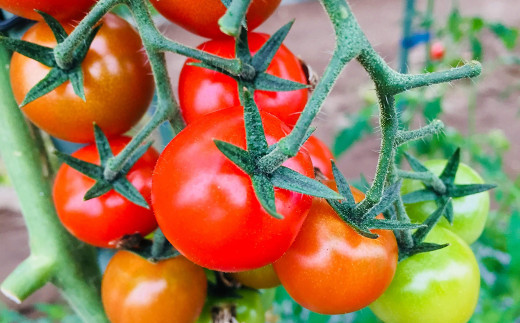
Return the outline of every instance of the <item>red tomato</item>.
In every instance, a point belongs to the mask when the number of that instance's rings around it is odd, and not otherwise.
[[[180,75],[179,84],[179,99],[182,113],[185,120],[188,124],[204,115],[218,110],[240,105],[237,83],[233,78],[209,69],[188,65],[188,64],[196,61],[189,58],[184,65]],[[257,104],[261,110],[271,113],[291,127],[295,124],[307,101],[308,89],[302,89],[288,92],[256,91],[254,97]],[[267,71],[270,74],[297,82],[308,83],[298,58],[282,45],[276,54]],[[224,39],[222,40],[210,40],[197,47],[207,52],[226,58],[235,58],[235,39]],[[256,53],[269,38],[267,34],[249,33],[249,45],[252,53]]]
[[[86,192],[94,185],[95,181],[64,163],[58,171],[54,184],[53,192],[56,209],[59,217],[66,229],[79,239],[95,246],[107,248],[114,248],[120,238],[126,235],[138,233],[144,236],[153,231],[157,226],[153,211],[136,205],[113,190],[99,197],[86,201],[83,198]],[[150,204],[151,200],[151,182],[153,169],[159,154],[151,147],[132,168],[127,175],[128,179]],[[72,156],[91,163],[100,164],[96,146],[92,143],[76,152]],[[110,139],[110,144],[114,154],[119,153],[131,139],[126,137]]]
[[[205,268],[227,272],[243,271],[258,268],[271,263],[280,257],[289,247],[294,240],[311,206],[312,197],[282,189],[275,188],[276,210],[285,217],[280,220],[269,215],[259,203],[253,189],[250,177],[246,174],[219,151],[212,140],[217,139],[245,148],[246,146],[243,113],[242,108],[232,108],[215,112],[189,125],[170,142],[161,155],[154,171],[152,190],[152,202],[160,228],[176,249],[193,262]],[[286,135],[289,130],[280,120],[267,113],[261,113],[268,143],[272,145]],[[286,161],[284,165],[309,177],[313,176],[312,164],[306,152],[300,152],[297,156]]]
[[[337,215],[324,199],[315,198],[310,212],[296,240],[283,257],[273,264],[275,270],[282,284],[294,300],[304,307],[314,312],[325,314],[341,314],[356,311],[367,306],[378,298],[386,289],[390,285],[396,269],[398,257],[398,250],[396,240],[392,232],[387,230],[373,230],[380,236],[376,239],[369,239],[358,234]],[[364,194],[352,187],[356,203],[364,199]]]
[[[225,14],[226,9],[220,0],[199,0],[195,1],[179,0],[151,0],[151,2],[158,11],[166,18],[189,31],[201,36],[208,38],[220,38],[227,36],[221,32],[217,21]],[[253,0],[248,10],[246,17],[248,25],[248,30],[252,31],[261,24],[273,13],[282,0]]]
[[[73,18],[80,18],[87,13],[90,8],[97,0],[73,0],[75,1],[67,0],[0,0],[0,8],[8,11],[16,15],[24,17],[29,19],[43,21],[42,17],[35,11],[36,9],[46,13],[61,21],[67,20]]]
[[[50,134],[61,139],[77,142],[94,142],[93,129],[94,122],[101,127],[106,135],[111,137],[123,134],[136,124],[146,111],[153,97],[154,85],[153,79],[140,37],[130,24],[115,15],[109,14],[102,19],[102,26],[95,38],[82,65],[86,102],[75,94],[70,82],[66,82],[54,90],[23,107],[23,112],[36,125]],[[46,76],[50,68],[34,60],[15,53],[11,61],[10,70],[11,83],[16,100],[20,104],[30,89]],[[53,48],[57,42],[49,27],[41,21],[29,29],[21,39]],[[64,26],[69,33],[74,27],[68,24]]]
[[[430,55],[432,60],[442,60],[445,54],[445,47],[443,43],[439,41],[435,41],[437,42],[433,42],[430,49]]]
[[[330,179],[334,178],[332,169],[331,160],[334,160],[333,154],[327,146],[320,140],[316,136],[311,136],[306,142],[303,146],[309,154],[313,164],[314,168],[318,169],[326,178]]]
[[[206,298],[207,284],[206,277],[203,269],[190,262],[181,256],[156,263],[152,263],[129,251],[119,251],[110,261],[104,274],[102,284],[102,300],[107,315],[112,323],[140,323],[144,322],[163,323],[193,323],[201,313]]]

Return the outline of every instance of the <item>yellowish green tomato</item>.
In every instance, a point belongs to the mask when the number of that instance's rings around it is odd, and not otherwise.
[[[242,284],[248,287],[258,289],[264,289],[273,288],[281,284],[279,279],[276,273],[273,268],[272,264],[252,270],[234,273],[230,273],[231,277]]]
[[[241,298],[222,298],[208,297],[203,309],[202,313],[196,323],[230,322],[247,323],[265,323],[265,312],[263,306],[260,292],[254,290],[244,289],[240,289],[236,291]]]
[[[437,251],[418,254],[404,260],[399,263],[392,283],[379,299],[369,306],[375,315],[386,323],[418,322],[425,323],[464,323],[468,321],[474,312],[477,303],[480,285],[480,278],[479,269],[474,254],[466,243],[454,233],[437,225],[428,235],[424,242],[431,242],[441,244],[449,242],[449,246]]]
[[[454,232],[469,244],[471,244],[477,240],[482,233],[489,212],[490,204],[489,192],[485,192],[456,198],[453,199],[454,220],[451,226],[446,218],[442,217],[439,222],[440,225]],[[422,222],[432,213],[438,208],[437,204],[433,201],[405,204],[406,210],[412,221],[418,222]],[[477,172],[461,162],[455,177],[455,184],[484,184],[483,180]],[[421,181],[405,179],[403,182],[401,191],[402,195],[425,188]],[[428,160],[424,164],[427,168],[435,174],[440,175],[446,164],[447,160]]]

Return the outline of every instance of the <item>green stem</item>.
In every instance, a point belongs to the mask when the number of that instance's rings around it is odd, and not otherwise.
[[[405,7],[403,22],[403,38],[401,46],[400,56],[399,71],[402,73],[407,73],[408,69],[409,47],[408,42],[412,35],[412,26],[413,20],[415,13],[415,0],[405,0]]]
[[[428,185],[433,186],[434,190],[440,194],[446,193],[446,187],[444,183],[440,180],[438,176],[429,171],[421,172],[406,171],[399,169],[397,171],[397,175],[402,178],[412,179],[415,180],[419,180]]]
[[[38,149],[31,136],[24,118],[15,101],[11,90],[8,71],[9,57],[4,47],[0,47],[0,116],[0,152],[11,180],[19,198],[22,211],[28,231],[31,254],[1,285],[2,292],[14,300],[21,301],[49,281],[56,285],[84,321],[93,322],[107,322],[100,299],[100,275],[95,256],[95,249],[80,242],[71,236],[63,227],[59,221],[53,204],[51,190],[48,180],[43,173]]]
[[[397,131],[395,145],[397,147],[404,144],[408,143],[408,142],[417,140],[440,133],[444,128],[444,124],[441,120],[434,120],[429,124],[419,129],[408,131]]]
[[[219,23],[220,28],[222,32],[231,36],[236,37],[240,31],[240,27],[245,17],[248,8],[252,0],[233,0],[231,4],[225,14],[225,15],[220,18]]]

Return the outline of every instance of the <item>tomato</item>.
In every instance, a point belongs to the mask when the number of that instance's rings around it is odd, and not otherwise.
[[[453,199],[454,220],[451,226],[444,216],[439,220],[439,225],[449,229],[457,234],[469,244],[476,241],[483,231],[490,207],[490,202],[489,191]],[[438,208],[437,204],[433,201],[428,201],[405,205],[407,212],[413,221],[422,222],[432,213]],[[455,184],[483,184],[484,182],[477,172],[467,165],[460,163],[455,179]],[[402,186],[401,192],[403,195],[414,191],[424,189],[423,182],[405,179]],[[436,175],[440,175],[446,164],[447,160],[428,160],[423,164]]]
[[[54,201],[59,218],[67,230],[77,238],[88,243],[99,247],[110,248],[116,247],[118,240],[125,235],[139,233],[144,236],[153,231],[157,226],[153,211],[139,206],[131,202],[113,190],[99,197],[86,201],[83,198],[86,192],[94,185],[95,181],[64,163],[58,171],[54,184],[53,191]],[[128,179],[150,204],[151,200],[151,182],[153,168],[158,157],[158,153],[151,147],[132,168],[127,175]],[[72,156],[91,163],[100,164],[95,144],[91,144],[75,152]],[[110,144],[114,154],[120,152],[131,139],[126,137],[111,139]]]
[[[265,312],[262,304],[261,295],[258,291],[244,289],[240,289],[236,291],[239,297],[221,298],[209,297],[207,302],[204,306],[203,312],[196,323],[232,322],[249,323],[265,323]],[[220,318],[222,320],[215,320],[216,317]],[[227,320],[222,319],[227,317]]]
[[[436,251],[418,254],[406,259],[399,263],[394,279],[386,292],[370,306],[371,310],[382,320],[386,323],[417,322],[426,323],[459,323],[468,322],[476,307],[480,285],[480,276],[477,262],[473,253],[466,243],[455,234],[441,227],[435,227],[429,234],[425,241],[441,244],[449,243],[448,247]]]
[[[256,269],[248,271],[232,273],[231,277],[245,286],[252,288],[259,289],[264,289],[273,288],[280,285],[280,281],[278,277],[271,264],[266,266]]]
[[[43,20],[42,18],[35,10],[39,10],[51,15],[57,20],[62,21],[74,18],[80,18],[87,13],[90,8],[97,0],[76,0],[72,1],[68,0],[0,0],[0,8],[19,16],[34,20]]]
[[[398,258],[398,250],[396,240],[392,232],[387,230],[373,230],[380,236],[376,239],[372,239],[361,236],[340,218],[324,199],[315,198],[311,209],[296,240],[283,257],[273,264],[275,270],[282,284],[292,298],[302,306],[314,312],[325,314],[341,314],[355,311],[365,307],[378,298],[390,284],[394,275]],[[364,194],[355,188],[351,188],[357,203],[364,198]]]
[[[39,127],[55,137],[73,142],[90,142],[94,141],[93,128],[94,122],[101,127],[107,136],[115,136],[124,133],[137,123],[146,111],[153,97],[154,83],[140,37],[130,24],[115,15],[109,14],[102,19],[102,25],[82,65],[86,103],[74,93],[71,83],[68,81],[49,93],[24,106],[23,111],[28,118]],[[14,94],[17,102],[21,103],[30,89],[46,76],[50,68],[34,60],[16,53],[12,57],[10,75]],[[21,39],[54,48],[56,42],[50,28],[41,21],[29,29]],[[65,25],[68,32],[73,30],[73,25]]]
[[[445,54],[445,47],[443,43],[438,41],[431,43],[430,54],[430,56],[432,60],[442,60]]]
[[[188,64],[196,62],[192,59],[188,59],[182,68],[179,80],[179,101],[184,119],[188,124],[204,115],[214,111],[240,105],[237,83],[234,79],[218,72]],[[286,92],[256,91],[254,97],[259,108],[276,116],[290,126],[295,124],[307,101],[308,93],[307,89]],[[268,69],[267,73],[286,79],[301,83],[307,83],[305,74],[297,57],[282,45],[274,57]],[[226,58],[235,58],[235,39],[230,39],[208,41],[197,47],[202,50]],[[249,33],[249,44],[251,52],[255,54],[269,38],[267,34]]]
[[[225,14],[226,9],[220,0],[200,0],[196,1],[174,0],[150,0],[154,7],[165,17],[174,23],[197,35],[208,38],[222,38],[227,36],[221,32],[217,21]],[[248,25],[248,30],[252,31],[266,20],[275,10],[279,5],[282,0],[253,0],[248,10],[246,17]]]
[[[153,175],[152,202],[160,228],[175,248],[193,262],[203,267],[224,272],[233,272],[255,269],[272,263],[286,251],[294,240],[310,208],[312,197],[287,190],[275,188],[276,210],[285,217],[280,220],[269,215],[257,200],[250,177],[220,152],[212,140],[217,139],[245,148],[246,146],[243,111],[240,107],[217,111],[191,124],[177,135],[168,145],[160,156]],[[268,144],[272,145],[286,135],[289,130],[279,119],[267,113],[261,113]],[[284,165],[309,177],[313,177],[313,170],[311,162],[306,152],[300,152],[297,156],[286,161]]]
[[[314,136],[310,136],[309,138],[303,146],[309,154],[313,164],[314,168],[319,170],[326,178],[330,179],[334,178],[332,169],[331,160],[334,160],[333,154],[327,146],[320,140]]]
[[[175,322],[180,323],[194,323],[202,310],[206,298],[207,284],[206,277],[203,269],[190,262],[181,256],[156,263],[152,263],[129,251],[120,251],[111,259],[103,276],[102,285],[102,301],[107,315],[112,323],[140,323],[144,322],[163,323]]]

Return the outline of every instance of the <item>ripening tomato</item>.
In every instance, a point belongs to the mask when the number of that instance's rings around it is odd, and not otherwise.
[[[477,304],[480,285],[480,277],[478,265],[473,253],[466,243],[455,234],[441,227],[436,226],[426,237],[425,242],[442,244],[449,243],[448,247],[436,251],[418,254],[404,260],[399,263],[394,279],[386,291],[370,307],[374,314],[386,323],[418,322],[425,323],[467,323],[474,311]]]
[[[144,322],[163,323],[192,323],[196,321],[202,310],[205,301],[207,288],[206,276],[202,268],[190,262],[181,256],[153,263],[146,260],[137,255],[127,251],[118,251],[110,261],[103,276],[102,285],[102,301],[107,315],[112,323],[140,323]]]
[[[54,184],[53,191],[54,201],[57,213],[61,221],[67,230],[80,240],[99,247],[110,248],[115,248],[119,239],[126,235],[139,233],[144,237],[158,227],[152,210],[141,207],[131,202],[113,190],[99,197],[87,201],[83,199],[86,192],[94,185],[95,181],[64,163],[58,171]],[[151,200],[151,183],[153,169],[159,154],[151,147],[135,164],[127,175],[128,179],[150,204]],[[75,152],[72,156],[91,163],[100,164],[99,157],[95,144],[91,144]],[[114,154],[119,153],[131,139],[126,137],[110,139],[110,145]]]
[[[179,80],[179,101],[184,119],[188,124],[208,113],[235,106],[240,105],[237,83],[234,79],[221,73],[200,67],[188,65],[196,60],[188,59],[182,69]],[[271,113],[291,127],[295,124],[307,102],[308,92],[307,88],[288,92],[260,91],[255,91],[255,101],[261,110]],[[298,58],[282,45],[274,57],[267,71],[268,73],[284,79],[306,84],[307,80]],[[230,38],[221,40],[210,40],[197,47],[207,52],[226,58],[235,58],[235,40]],[[249,33],[249,45],[252,53],[256,53],[269,38],[268,34]]]
[[[224,272],[233,272],[255,269],[274,262],[286,251],[294,240],[311,206],[312,197],[287,190],[275,188],[276,209],[285,218],[277,219],[269,215],[260,204],[253,189],[250,177],[220,152],[213,140],[216,139],[227,142],[242,148],[246,147],[243,109],[238,107],[217,111],[189,125],[170,142],[161,155],[153,173],[152,202],[159,225],[166,237],[178,251],[195,263],[203,267]],[[278,118],[266,113],[261,113],[263,123],[268,143],[272,145],[286,135],[289,130]],[[313,169],[308,153],[301,151],[297,156],[286,161],[284,165],[308,177],[313,177]]]
[[[485,224],[490,208],[490,200],[488,191],[463,197],[453,198],[453,204],[454,216],[452,226],[444,216],[440,219],[438,224],[452,231],[458,235],[469,244],[475,242],[483,232]],[[412,221],[422,222],[432,213],[438,208],[437,204],[433,201],[428,201],[404,205]],[[460,163],[455,178],[455,184],[483,184],[484,181],[475,170],[465,164]],[[402,195],[418,190],[424,189],[424,185],[420,181],[405,179],[402,186],[401,193]],[[429,160],[423,163],[431,171],[439,177],[447,162],[446,160]]]
[[[153,79],[146,55],[142,50],[142,43],[138,34],[129,23],[115,15],[109,14],[102,19],[102,26],[94,40],[86,57],[82,64],[86,102],[74,93],[71,83],[68,81],[49,93],[24,106],[23,111],[28,118],[39,127],[57,138],[77,142],[94,142],[93,129],[94,121],[108,137],[119,135],[127,131],[136,124],[146,111],[153,97],[154,85]],[[11,61],[10,76],[14,94],[18,103],[22,102],[29,90],[46,76],[51,68],[15,52]],[[27,31],[22,39],[45,46],[52,47],[56,46],[56,41],[49,27],[45,23],[41,22],[36,24]],[[65,27],[69,33],[74,27],[68,23]]]
[[[361,236],[342,220],[324,199],[314,198],[312,207],[294,243],[284,255],[277,261],[273,265],[283,286],[295,301],[311,311],[323,314],[341,314],[356,311],[367,306],[379,297],[390,284],[395,273],[398,257],[397,243],[392,231],[386,230],[373,230],[380,236],[376,239],[372,239]],[[365,197],[363,193],[352,187],[352,191],[357,203]],[[333,187],[332,181],[327,184]]]
[[[331,160],[335,160],[332,153],[325,143],[324,143],[315,136],[310,136],[303,146],[309,154],[313,164],[314,168],[319,170],[326,178],[330,179],[334,178],[332,167]]]
[[[435,61],[441,60],[444,58],[445,52],[445,47],[443,43],[438,41],[431,43],[430,52],[430,56],[432,60],[437,60]]]
[[[249,323],[265,323],[265,311],[262,302],[262,296],[259,291],[243,289],[239,289],[235,291],[238,296],[234,297],[221,298],[215,297],[209,297],[205,305],[201,315],[196,323],[232,322]]]
[[[10,12],[16,15],[24,17],[29,19],[43,21],[42,16],[38,14],[35,10],[39,10],[52,16],[59,21],[63,21],[75,18],[80,18],[87,13],[90,8],[97,0],[73,0],[75,1],[67,0],[0,0],[0,8]]]
[[[258,289],[264,289],[273,288],[280,285],[280,281],[272,265],[272,264],[256,269],[252,270],[233,273],[230,274],[231,277],[243,285],[251,288]]]
[[[177,0],[150,0],[154,6],[161,14],[172,22],[195,34],[208,38],[222,38],[227,36],[219,30],[218,20],[225,14],[226,9],[221,0],[199,0],[195,1]],[[246,17],[248,26],[248,30],[252,31],[261,24],[273,13],[282,0],[253,0],[248,10]]]

